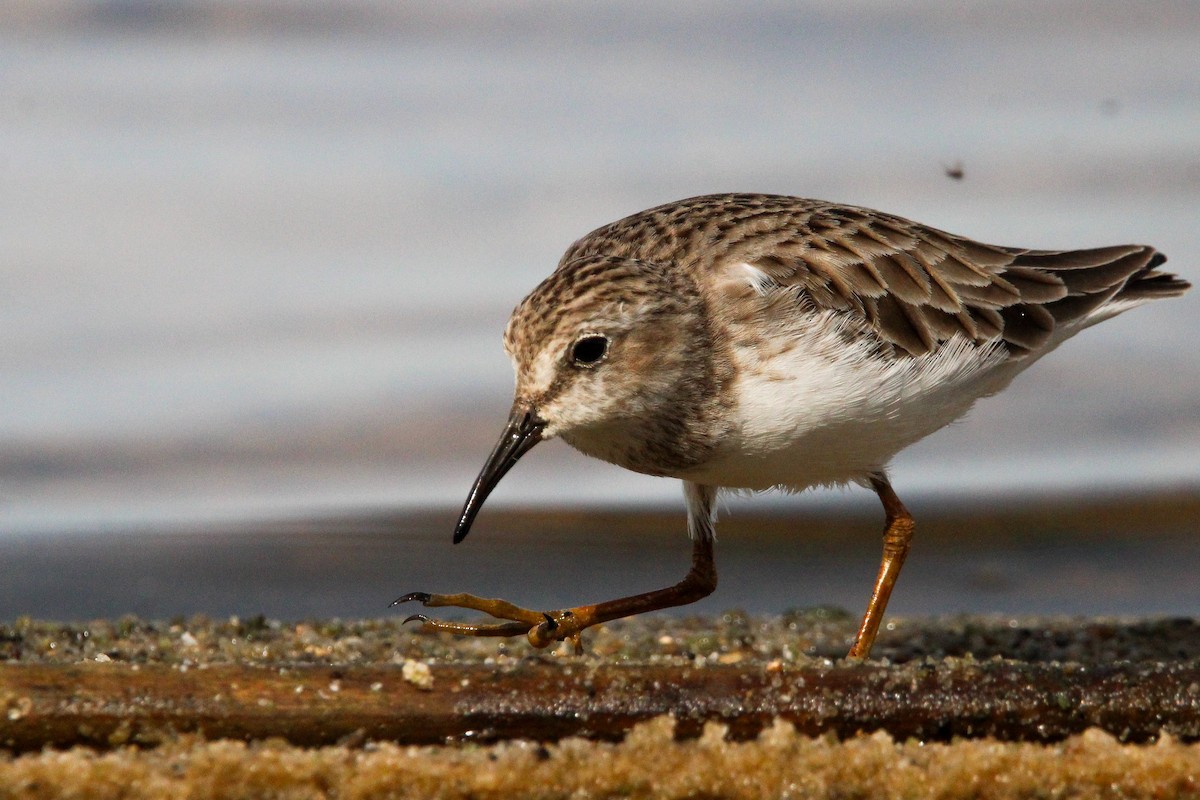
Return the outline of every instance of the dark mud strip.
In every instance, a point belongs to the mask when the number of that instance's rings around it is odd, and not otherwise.
[[[667,713],[677,717],[677,736],[699,736],[706,721],[727,724],[732,739],[751,739],[778,717],[791,722],[800,734],[836,733],[840,738],[883,729],[897,739],[944,741],[957,737],[993,737],[1001,740],[1048,742],[1098,726],[1124,741],[1143,742],[1166,732],[1187,742],[1200,738],[1200,664],[1122,664],[1090,666],[951,659],[894,666],[866,664],[796,667],[775,663],[744,665],[612,664],[594,660],[572,664],[532,658],[504,666],[461,664],[278,668],[220,665],[187,669],[159,664],[0,664],[0,743],[17,752],[82,745],[103,749],[126,744],[153,745],[180,733],[200,733],[209,738],[256,740],[277,737],[303,747],[385,740],[405,744],[524,739],[555,741],[571,735],[616,741],[636,724]]]
[[[0,621],[21,617],[81,621],[132,614],[155,620],[200,614],[248,618],[260,615],[286,620],[407,616],[411,609],[387,610],[389,601],[412,590],[496,595],[529,607],[561,608],[649,590],[674,583],[689,569],[690,553],[681,506],[664,509],[508,509],[486,508],[467,542],[450,544],[457,508],[396,513],[352,513],[194,529],[102,530],[0,539]],[[959,613],[1191,616],[1200,612],[1200,486],[1154,491],[988,498],[975,501],[902,496],[917,518],[917,536],[888,611],[909,617]],[[766,501],[740,504],[722,516],[716,549],[720,586],[712,596],[676,613],[716,615],[730,608],[769,614],[821,605],[842,607],[861,615],[879,564],[883,514],[872,497],[858,507],[830,509],[798,496],[773,505]]]

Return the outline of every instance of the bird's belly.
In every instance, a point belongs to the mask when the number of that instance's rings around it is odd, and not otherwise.
[[[969,403],[940,414],[909,417],[906,424],[877,421],[856,423],[845,421],[805,427],[801,430],[779,430],[778,434],[748,443],[743,439],[689,474],[688,479],[703,484],[754,490],[783,487],[797,490],[820,485],[834,485],[859,480],[885,467],[896,453],[962,415],[969,408]]]
[[[797,350],[740,370],[734,387],[737,399],[734,422],[712,459],[690,472],[687,479],[706,484],[745,489],[763,489],[778,486],[795,489],[855,481],[885,467],[895,453],[964,415],[977,398],[1000,390],[1019,369],[992,349],[967,346],[965,341],[924,357],[881,360],[846,348],[836,357]]]

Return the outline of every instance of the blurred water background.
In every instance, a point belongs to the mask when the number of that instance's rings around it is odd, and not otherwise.
[[[1054,2],[619,2],[130,2],[10,2],[0,8],[0,540],[65,531],[99,533],[457,506],[499,432],[510,402],[511,372],[499,340],[507,314],[577,236],[618,217],[669,200],[708,192],[755,191],[811,196],[880,208],[985,241],[1049,249],[1150,242],[1169,254],[1171,268],[1195,280],[1200,271],[1200,21],[1196,3]],[[1200,360],[1195,356],[1200,290],[1133,312],[1080,335],[958,424],[901,454],[893,479],[902,498],[971,498],[1200,485]],[[548,443],[527,456],[494,494],[488,507],[679,507],[677,482],[629,474]],[[749,503],[872,504],[868,494],[824,492]]]

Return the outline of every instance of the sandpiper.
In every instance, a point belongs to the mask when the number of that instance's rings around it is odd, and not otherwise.
[[[680,582],[667,588],[575,608],[543,612],[473,595],[414,592],[395,600],[478,610],[503,622],[463,623],[412,615],[427,630],[482,636],[525,636],[536,647],[578,638],[590,626],[634,614],[694,602],[715,590],[714,503],[718,490],[802,489],[850,482],[870,487],[878,494],[886,514],[882,562],[849,657],[867,658],[913,535],[914,521],[892,488],[885,470],[895,453],[962,416],[976,400],[1001,390],[1022,370],[1081,330],[1143,303],[1184,293],[1190,284],[1159,269],[1166,257],[1147,245],[1122,245],[1075,251],[1033,250],[984,244],[875,210],[761,193],[701,196],[659,206],[597,229],[570,246],[555,271],[514,310],[503,338],[516,372],[515,398],[506,428],[471,490],[453,536],[462,541],[486,497],[519,458],[541,440],[558,436],[582,452],[641,473],[682,479],[693,546],[692,568]]]

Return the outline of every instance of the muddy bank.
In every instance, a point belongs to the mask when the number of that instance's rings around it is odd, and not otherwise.
[[[421,744],[529,740],[545,743],[575,737],[618,742],[635,726],[661,716],[673,716],[678,737],[697,737],[708,723],[720,723],[732,740],[752,740],[777,721],[785,721],[800,735],[846,737],[881,731],[899,740],[946,741],[964,737],[986,737],[1009,741],[1057,741],[1096,727],[1123,741],[1145,742],[1166,734],[1187,742],[1200,738],[1200,666],[1129,664],[1103,667],[951,659],[898,666],[701,663],[696,665],[580,663],[573,666],[527,659],[510,665],[433,665],[413,660],[391,667],[244,667],[225,665],[188,669],[158,665],[135,667],[116,664],[0,666],[0,744],[18,753],[83,745],[102,750],[127,744],[155,746],[183,734],[250,741],[273,739],[307,747],[370,741]]]
[[[662,715],[674,715],[680,736],[697,736],[708,721],[722,724],[733,739],[752,739],[780,718],[805,735],[847,737],[881,730],[898,739],[945,741],[966,736],[1037,742],[1056,741],[1096,726],[1123,741],[1150,741],[1165,733],[1187,742],[1200,737],[1200,625],[1183,619],[1157,621],[970,618],[892,621],[872,661],[861,663],[840,659],[854,630],[852,617],[834,610],[819,609],[775,617],[752,617],[731,611],[717,620],[653,617],[605,625],[587,639],[587,654],[575,657],[568,647],[537,652],[523,642],[424,635],[393,620],[286,624],[264,619],[146,621],[133,618],[79,625],[22,621],[0,628],[0,700],[7,715],[0,723],[0,743],[16,752],[81,744],[102,749],[131,742],[152,745],[190,732],[249,741],[276,738],[307,747],[376,739],[408,744],[524,739],[547,742],[575,736],[618,741],[635,725]]]

